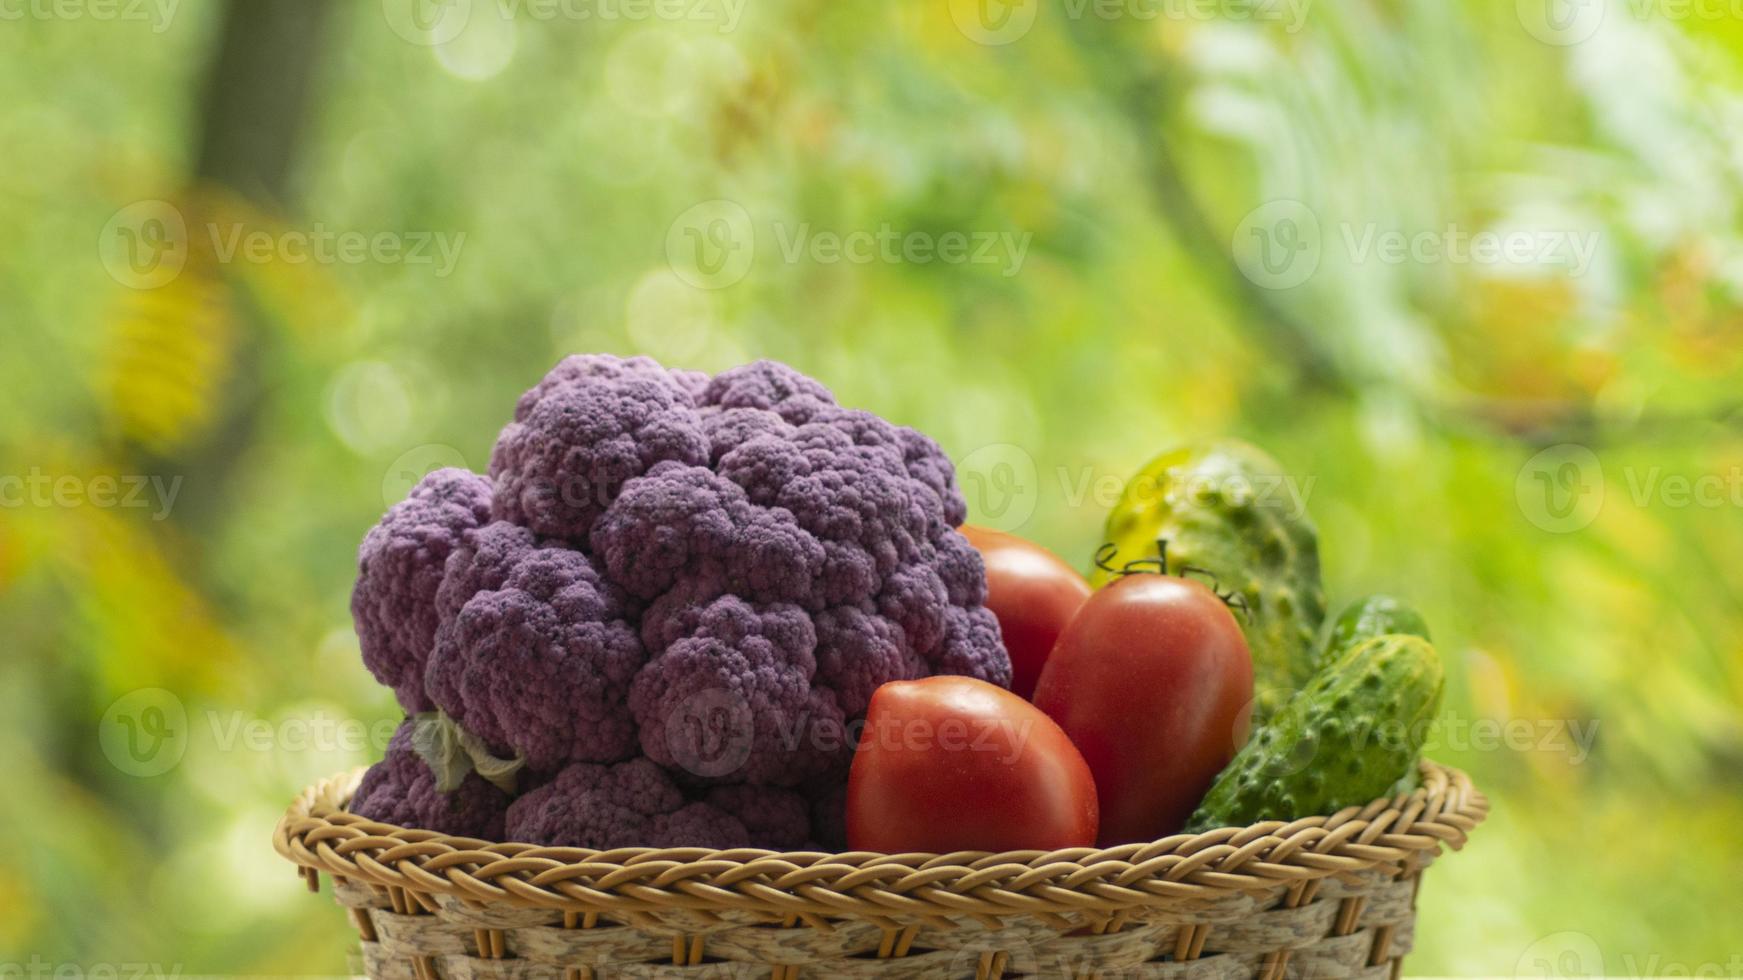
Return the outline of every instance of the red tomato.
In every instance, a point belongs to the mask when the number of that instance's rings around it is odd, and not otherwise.
[[[1157,839],[1180,830],[1213,781],[1247,737],[1253,692],[1251,655],[1235,617],[1210,589],[1193,580],[1154,574],[1130,574],[1096,591],[1066,628],[1043,670],[1034,699],[1069,735],[1094,774],[1102,813],[1098,842],[1104,846]]]
[[[986,605],[996,615],[1013,667],[1012,691],[1027,699],[1032,697],[1040,673],[1062,630],[1093,591],[1083,576],[1053,553],[1040,546],[1003,532],[966,525],[959,529],[984,558],[988,591]]]
[[[1081,755],[1051,719],[1017,695],[979,679],[943,674],[919,680],[885,683],[874,692],[848,781],[846,817],[849,844],[855,850],[944,853],[961,850],[1051,850],[1092,844],[1098,827],[1098,809],[1093,778]]]

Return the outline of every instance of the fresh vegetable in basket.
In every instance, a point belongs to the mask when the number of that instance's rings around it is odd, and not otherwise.
[[[1351,648],[1362,640],[1389,634],[1406,634],[1432,640],[1425,620],[1415,609],[1397,597],[1383,593],[1370,595],[1350,603],[1332,623],[1321,652],[1322,663]]]
[[[1253,662],[1235,616],[1216,593],[1198,581],[1134,569],[1093,594],[1067,626],[1041,675],[1034,700],[1078,746],[1095,777],[1102,815],[1098,841],[1104,845],[1153,840],[1177,831],[1246,738],[1253,692]]]
[[[1430,725],[1438,709],[1443,683],[1441,663],[1432,646],[1418,635],[1392,634],[1362,639],[1335,655],[1273,720],[1259,728],[1211,788],[1187,826],[1193,831],[1330,813],[1388,795],[1397,782],[1415,771]]]
[[[1097,837],[1098,815],[1096,784],[1081,754],[1056,723],[1016,694],[972,678],[939,676],[885,685],[875,694],[850,774],[847,802],[848,843],[853,850],[945,853],[962,850],[1048,850],[1091,845]]]
[[[352,604],[365,664],[416,718],[415,760],[399,750],[372,772],[353,809],[365,816],[426,828],[451,820],[453,798],[480,776],[513,773],[517,800],[505,791],[467,828],[493,828],[499,816],[510,839],[601,847],[633,842],[790,847],[809,840],[835,847],[842,837],[840,804],[854,743],[849,732],[881,684],[949,672],[1008,686],[1012,669],[990,610],[980,555],[955,529],[966,514],[950,462],[932,439],[868,413],[840,407],[821,383],[767,360],[714,375],[665,369],[651,359],[585,355],[567,358],[520,399],[492,454],[488,477],[451,469],[432,473],[364,539]],[[429,766],[433,792],[412,766]]]
[[[1197,568],[1240,597],[1247,611],[1242,625],[1253,657],[1256,724],[1270,717],[1311,675],[1315,661],[1314,644],[1326,611],[1320,576],[1317,534],[1298,493],[1275,460],[1255,447],[1235,440],[1172,450],[1155,458],[1131,479],[1106,521],[1106,542],[1112,545],[1112,562],[1099,562],[1091,581],[1100,586],[1113,578],[1109,571],[1137,559],[1158,558],[1159,542],[1165,542],[1169,568]]]
[[[1011,690],[1023,698],[1031,698],[1043,667],[1064,628],[1093,591],[1084,577],[1052,552],[1012,534],[965,524],[960,531],[980,552],[985,563],[988,593],[986,603],[999,619],[1003,640],[1012,662],[1013,674]]]

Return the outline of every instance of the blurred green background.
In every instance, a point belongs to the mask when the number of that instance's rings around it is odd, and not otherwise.
[[[1743,455],[1738,394],[1743,376],[1743,7],[1721,3],[1157,0],[855,4],[807,0],[3,0],[0,4],[0,331],[0,909],[0,965],[156,965],[190,974],[345,973],[352,931],[327,898],[311,898],[267,842],[280,811],[307,782],[377,757],[397,711],[360,665],[346,607],[357,541],[427,468],[460,462],[481,470],[518,393],[569,351],[643,352],[703,370],[776,356],[826,381],[843,400],[931,432],[958,461],[976,521],[1020,532],[1087,566],[1111,496],[1147,457],[1183,439],[1231,433],[1279,455],[1319,523],[1333,602],[1383,587],[1422,605],[1449,666],[1448,726],[1434,756],[1469,769],[1496,807],[1469,847],[1429,874],[1410,972],[1467,975],[1741,972],[1736,888],[1743,861]]]

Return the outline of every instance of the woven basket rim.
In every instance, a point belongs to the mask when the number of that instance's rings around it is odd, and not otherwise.
[[[1446,846],[1458,849],[1490,809],[1487,799],[1462,771],[1424,759],[1417,789],[1329,815],[1260,823],[1107,848],[936,854],[777,852],[755,849],[625,848],[603,851],[484,841],[374,822],[344,810],[363,773],[359,768],[309,786],[291,805],[273,833],[274,850],[300,867],[430,897],[446,894],[473,903],[623,915],[679,909],[708,913],[733,911],[814,920],[845,916],[913,919],[1016,914],[1112,913],[1158,905],[1187,906],[1240,893],[1388,867],[1401,874]]]

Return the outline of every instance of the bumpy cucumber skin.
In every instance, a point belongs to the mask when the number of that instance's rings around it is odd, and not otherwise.
[[[1329,630],[1320,655],[1320,664],[1325,663],[1364,640],[1388,634],[1406,634],[1432,640],[1426,621],[1414,608],[1395,596],[1378,592],[1350,603],[1335,620]]]
[[[1190,565],[1209,571],[1222,589],[1233,589],[1244,598],[1248,612],[1239,616],[1255,665],[1255,725],[1271,717],[1311,676],[1316,663],[1316,639],[1325,616],[1326,602],[1320,575],[1317,533],[1292,485],[1284,484],[1281,465],[1256,447],[1235,440],[1173,450],[1153,459],[1129,483],[1108,518],[1104,539],[1116,546],[1111,565],[1157,556],[1159,538],[1166,539],[1169,569]],[[1112,576],[1098,567],[1092,576],[1094,586],[1105,584]]]
[[[1361,805],[1390,794],[1415,769],[1431,723],[1438,710],[1443,684],[1443,670],[1433,647],[1419,636],[1396,634],[1363,640],[1327,666],[1267,725],[1259,729],[1218,778],[1188,824],[1189,832],[1330,814],[1348,806]]]

